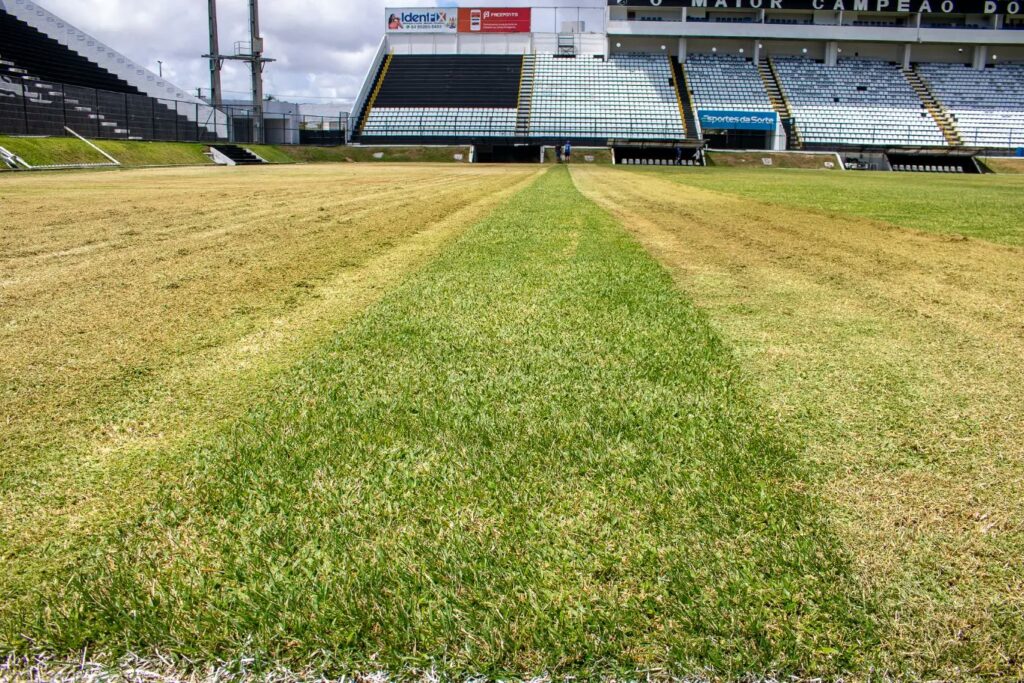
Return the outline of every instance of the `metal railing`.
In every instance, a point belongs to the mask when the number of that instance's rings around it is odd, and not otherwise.
[[[592,140],[617,139],[672,141],[684,139],[681,126],[635,118],[622,118],[570,116],[538,116],[535,111],[525,133],[512,122],[507,115],[455,114],[440,118],[431,114],[416,115],[404,112],[385,120],[375,113],[359,135],[364,138],[382,142],[391,139],[403,141],[419,138],[472,139],[514,138],[539,140],[580,139]],[[972,134],[960,133],[962,145],[948,145],[937,129],[930,139],[923,136],[921,126],[882,125],[870,127],[835,124],[815,129],[796,120],[795,127],[801,141],[808,146],[831,147],[913,147],[958,149],[978,147],[1012,152],[1024,146],[1024,129]],[[770,131],[723,130],[704,130],[704,137],[729,145],[732,141],[747,146],[756,138],[771,135]],[[791,139],[794,120],[783,119],[782,123]]]
[[[0,135],[65,136],[67,127],[86,137],[104,139],[193,142],[252,142],[252,112],[249,106],[229,105],[216,109],[199,101],[181,101],[36,80],[9,81],[0,79]],[[336,117],[265,113],[265,142],[273,144],[300,144],[331,145],[344,144],[349,123],[347,114],[341,113]]]
[[[415,115],[403,114],[396,120],[387,121],[372,115],[369,123],[359,132],[362,137],[377,139],[427,137],[450,138],[505,138],[586,139],[590,140],[627,138],[650,140],[682,140],[684,136],[681,122],[674,126],[667,122],[663,124],[642,120],[621,119],[612,121],[607,117],[582,117],[576,116],[554,117],[533,117],[527,133],[517,132],[515,122],[507,116],[489,116],[477,114],[455,115],[442,119],[432,115]]]

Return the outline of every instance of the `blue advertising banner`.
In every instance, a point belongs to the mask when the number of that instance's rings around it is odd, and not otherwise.
[[[776,112],[717,110],[701,110],[697,112],[702,129],[715,130],[727,129],[734,130],[765,131],[772,131],[776,129],[778,124],[778,117]]]

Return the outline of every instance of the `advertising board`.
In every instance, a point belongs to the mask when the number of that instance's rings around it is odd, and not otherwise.
[[[454,7],[426,8],[401,8],[389,7],[385,9],[386,29],[389,33],[455,33],[458,29],[458,9]]]
[[[702,129],[709,130],[723,130],[774,131],[778,124],[778,116],[776,112],[717,110],[703,110],[698,110],[698,116]]]
[[[531,8],[459,8],[458,13],[458,32],[463,33],[529,33],[531,29]]]

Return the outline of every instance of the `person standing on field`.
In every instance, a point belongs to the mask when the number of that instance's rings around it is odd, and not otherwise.
[[[564,152],[563,156],[566,163],[569,163],[571,156],[571,142],[567,141],[564,147]]]
[[[562,147],[559,145],[555,145],[556,163],[561,164],[562,162]]]

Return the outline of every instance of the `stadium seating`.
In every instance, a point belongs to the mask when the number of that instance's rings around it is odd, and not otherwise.
[[[478,137],[510,137],[514,135],[523,58],[519,56],[463,55],[393,55],[388,61],[377,93],[361,126],[361,138]]]
[[[149,97],[133,86],[0,8],[0,128],[8,133],[36,135],[63,135],[65,125],[84,135],[102,138],[181,140],[216,140],[216,135],[204,126],[196,125],[199,118],[198,107],[191,118],[178,111],[179,104]]]
[[[773,111],[773,106],[767,94],[756,66],[750,61],[741,57],[729,56],[688,55],[685,64],[688,82],[697,109],[714,110]]]
[[[616,55],[610,58],[570,57],[541,54],[527,57],[461,55],[453,56],[392,55],[382,73],[377,94],[373,97],[360,129],[360,140],[366,142],[404,139],[476,137],[487,138],[510,137],[593,139],[629,138],[634,139],[677,139],[685,137],[670,62],[662,55]],[[521,85],[529,100],[520,107],[519,96]],[[528,74],[522,69],[528,59]]]
[[[375,106],[391,107],[516,108],[522,61],[522,56],[490,55],[393,55],[389,61],[387,72],[375,100]]]
[[[53,39],[6,12],[0,9],[0,36],[4,37],[0,45],[0,59],[11,62],[24,71],[41,80],[116,92],[138,93],[137,89]]]
[[[772,58],[777,74],[804,144],[944,146],[948,144],[940,129],[897,66],[887,62],[867,60],[840,60],[836,66],[827,66],[810,58]]]
[[[963,143],[968,146],[996,148],[1014,148],[1024,146],[1024,64],[1002,64],[979,70],[958,64],[920,64],[915,68],[925,80],[935,97],[952,116]]]
[[[535,81],[529,128],[531,136],[543,138],[607,139],[612,138],[647,139],[680,139],[685,137],[677,93],[673,84],[671,66],[668,59],[663,55],[623,54],[613,55],[606,59],[583,56],[568,58],[542,54],[537,56]]]

